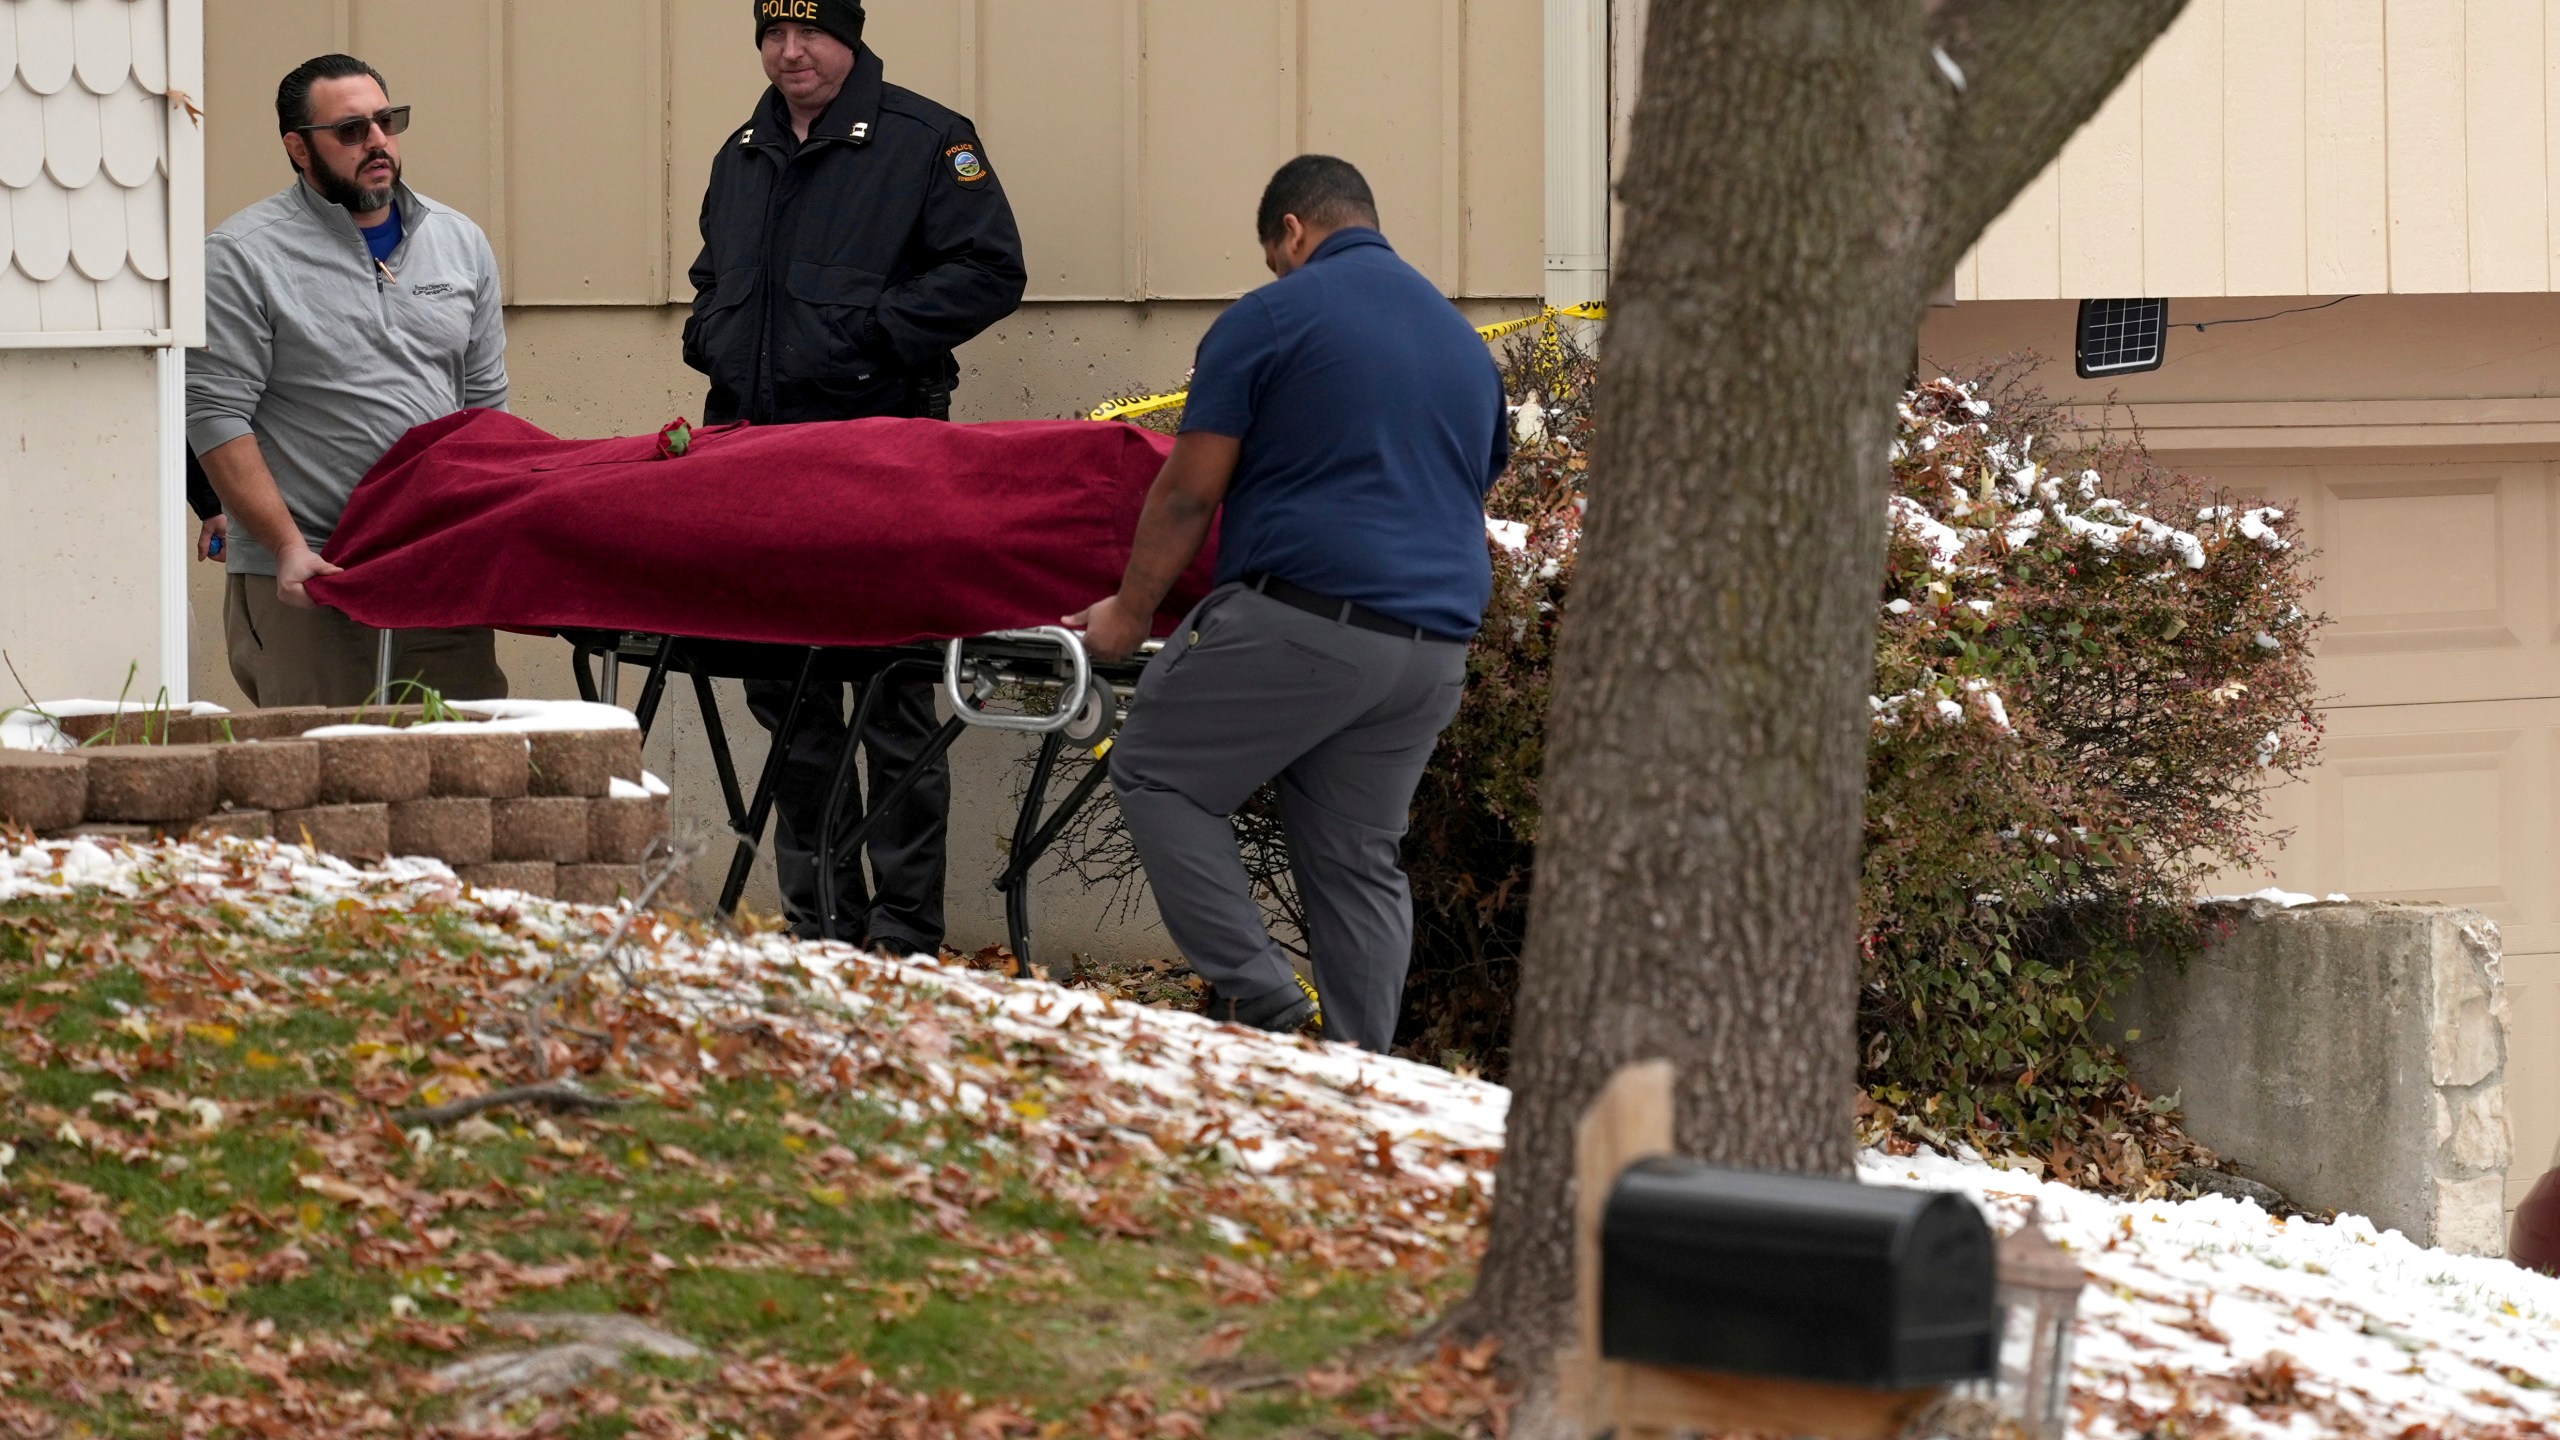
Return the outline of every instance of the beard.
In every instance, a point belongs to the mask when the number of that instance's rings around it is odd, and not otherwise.
[[[369,149],[356,159],[353,169],[356,173],[379,158],[391,164],[391,183],[377,189],[364,187],[349,175],[341,175],[315,155],[309,173],[315,189],[327,200],[357,214],[377,211],[390,204],[403,172],[400,164],[387,150],[378,147]]]

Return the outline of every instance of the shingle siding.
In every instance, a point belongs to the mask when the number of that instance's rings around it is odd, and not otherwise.
[[[168,329],[170,271],[167,0],[0,0],[0,347],[11,333],[137,332]]]

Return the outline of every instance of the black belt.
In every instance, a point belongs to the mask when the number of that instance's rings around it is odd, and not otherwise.
[[[1266,573],[1246,576],[1242,584],[1290,607],[1368,631],[1421,641],[1464,643],[1389,616],[1358,603],[1330,597]]]

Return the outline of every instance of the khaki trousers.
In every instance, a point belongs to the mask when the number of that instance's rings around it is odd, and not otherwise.
[[[310,705],[353,706],[375,700],[378,632],[328,608],[296,609],[280,602],[273,576],[230,574],[226,584],[225,629],[230,673],[254,705],[261,708]],[[483,628],[403,630],[397,633],[393,671],[396,692],[400,680],[413,680],[452,700],[501,699],[508,695],[508,680],[496,661],[493,630]]]

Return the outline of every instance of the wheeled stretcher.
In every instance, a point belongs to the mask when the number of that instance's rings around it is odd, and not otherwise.
[[[1074,632],[1045,623],[1117,588],[1146,495],[1170,450],[1170,438],[1122,424],[1044,421],[965,425],[898,419],[718,430],[588,441],[559,439],[510,414],[474,410],[413,429],[358,485],[324,554],[344,572],[310,581],[311,596],[378,630],[485,625],[569,639],[588,699],[617,700],[624,668],[645,673],[636,715],[647,732],[675,677],[693,682],[738,848],[718,902],[733,910],[771,818],[789,738],[802,722],[796,704],[751,793],[743,786],[714,702],[716,680],[851,681],[867,714],[885,684],[937,679],[953,712],[926,752],[936,758],[970,725],[1039,736],[1040,750],[1001,881],[1015,953],[1028,954],[1029,873],[1101,782],[1097,766],[1055,810],[1044,810],[1049,779],[1069,746],[1101,754],[1125,708],[1142,662],[1095,664]],[[822,870],[858,863],[876,816],[902,794],[864,796],[850,748],[832,787]],[[1215,557],[1204,552],[1175,586],[1155,627],[1166,632],[1211,588]],[[860,922],[823,915],[830,936]]]
[[[951,712],[915,763],[883,793],[865,797],[852,743],[847,745],[829,792],[818,855],[822,935],[838,939],[848,918],[835,915],[833,877],[858,864],[878,819],[907,795],[921,772],[972,726],[1040,737],[1032,774],[1017,809],[1004,869],[994,883],[1005,898],[1008,943],[1026,968],[1032,963],[1030,886],[1035,866],[1090,801],[1107,772],[1096,762],[1054,807],[1047,798],[1058,763],[1069,749],[1103,758],[1131,700],[1139,673],[1161,642],[1150,641],[1137,656],[1117,664],[1093,661],[1076,631],[1043,626],[966,639],[882,647],[792,647],[611,631],[566,630],[583,699],[618,704],[622,669],[635,666],[645,674],[634,709],[645,741],[670,684],[679,674],[691,682],[736,845],[716,906],[723,915],[735,912],[770,820],[784,760],[812,682],[849,682],[856,696],[851,732],[859,736],[884,686],[936,678]],[[793,681],[793,697],[751,794],[743,788],[713,686],[721,679]],[[990,708],[1001,695],[1025,702],[1027,709]]]

